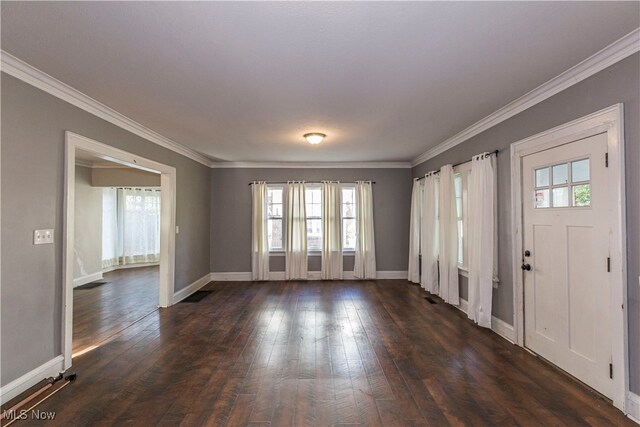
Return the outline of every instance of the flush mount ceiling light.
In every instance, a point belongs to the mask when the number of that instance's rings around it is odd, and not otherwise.
[[[313,132],[315,133],[308,133],[303,135],[303,136],[307,141],[309,143],[313,145],[317,145],[317,144],[321,143],[326,136],[325,134],[321,133]]]

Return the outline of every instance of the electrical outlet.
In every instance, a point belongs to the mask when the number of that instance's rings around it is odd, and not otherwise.
[[[34,239],[33,244],[35,245],[50,244],[54,243],[54,229],[43,229],[39,230],[34,230]]]

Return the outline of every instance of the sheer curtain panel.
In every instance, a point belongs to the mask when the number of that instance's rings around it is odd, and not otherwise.
[[[356,225],[357,229],[355,259],[354,270],[354,277],[362,279],[376,279],[376,265],[375,242],[374,229],[373,206],[372,185],[370,181],[357,181],[355,187],[357,212],[356,215]]]
[[[103,196],[103,268],[107,268],[122,265],[141,263],[157,263],[160,259],[160,208],[161,196],[159,190],[153,189],[119,188],[104,189]]]
[[[452,165],[445,165],[440,169],[439,210],[440,239],[439,240],[439,265],[440,283],[439,294],[444,301],[450,304],[459,305],[458,264],[458,225],[454,181],[455,177]]]
[[[307,279],[307,226],[306,215],[305,186],[304,182],[288,182],[287,187],[286,210],[286,234],[285,257],[285,277],[287,280],[294,279]]]
[[[413,185],[411,202],[410,223],[410,244],[409,253],[408,276],[408,280],[415,283],[420,283],[420,231],[422,194],[422,181],[414,180]]]
[[[469,217],[468,221],[469,285],[468,317],[480,326],[490,328],[491,324],[493,278],[495,266],[495,239],[494,229],[495,223],[495,170],[494,157],[486,153],[473,157],[469,182]]]
[[[322,265],[322,279],[329,280],[339,280],[343,279],[342,231],[341,208],[341,188],[338,182],[326,181],[322,183],[322,226],[323,230]]]
[[[269,280],[269,253],[267,233],[267,193],[268,191],[266,181],[253,182],[252,189],[252,280]]]
[[[422,204],[421,245],[421,257],[422,265],[421,286],[430,293],[438,293],[438,249],[439,245],[438,228],[438,179],[435,172],[429,172],[425,177]]]

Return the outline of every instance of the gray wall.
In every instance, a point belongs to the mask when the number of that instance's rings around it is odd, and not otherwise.
[[[494,292],[494,315],[510,323],[513,321],[513,296],[511,244],[510,154],[509,149],[511,143],[618,103],[623,103],[625,111],[625,152],[626,158],[628,281],[631,390],[640,393],[640,289],[639,285],[640,265],[640,146],[640,55],[636,54],[603,71],[453,148],[413,168],[413,176],[417,177],[448,163],[455,163],[467,160],[474,154],[499,149],[498,164],[498,189],[499,271],[500,285]]]
[[[0,384],[5,384],[61,354],[62,233],[64,184],[64,131],[68,130],[177,168],[177,222],[181,231],[176,237],[176,290],[181,289],[210,272],[209,236],[210,232],[210,172],[209,168],[130,133],[12,77],[1,73],[2,151],[1,155],[2,229],[2,291],[1,310],[2,360]],[[32,232],[38,228],[55,228],[55,245],[32,246]]]
[[[76,166],[75,171],[75,212],[74,279],[76,279],[97,273],[102,271],[102,199],[103,189],[91,186],[92,169],[86,167]]]
[[[160,174],[153,173],[133,168],[92,168],[92,185],[98,187],[128,187],[132,186],[139,187],[160,187],[161,183],[161,179]]]
[[[211,272],[251,272],[251,191],[248,183],[255,180],[276,181],[299,180],[313,181],[326,180],[339,180],[343,182],[352,182],[356,180],[371,180],[376,182],[373,188],[377,267],[378,271],[401,271],[407,268],[410,202],[412,185],[410,169],[259,169],[240,168],[236,169],[211,169],[211,176]],[[284,257],[271,257],[272,271],[284,271]],[[310,271],[320,271],[320,257],[310,257]],[[353,270],[353,257],[345,256],[344,271]]]

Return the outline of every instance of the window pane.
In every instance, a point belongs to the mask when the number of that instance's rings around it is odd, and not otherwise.
[[[589,159],[580,160],[572,162],[572,182],[588,181],[590,178]]]
[[[547,208],[550,206],[549,203],[549,190],[547,189],[544,189],[540,190],[535,190],[535,208]]]
[[[356,241],[356,228],[355,219],[343,219],[343,249],[355,249]]]
[[[535,173],[536,175],[536,187],[541,187],[548,186],[549,184],[549,168],[543,168],[541,169],[537,169]]]
[[[343,188],[342,191],[342,203],[353,203],[354,199],[354,189],[352,188]]]
[[[560,164],[562,165],[557,165],[552,168],[553,181],[553,185],[559,185],[568,183],[568,164]]]
[[[456,202],[457,218],[460,219],[462,218],[462,198],[456,198]]]
[[[573,186],[573,205],[577,207],[586,206],[590,206],[591,198],[590,185],[588,184]]]
[[[456,197],[461,197],[462,195],[462,177],[460,174],[456,174],[454,180],[455,193]]]
[[[569,192],[568,187],[553,188],[553,207],[569,207]]]
[[[276,203],[282,203],[282,189],[272,189],[274,190],[269,190],[269,197],[271,202]]]
[[[270,216],[274,216],[281,217],[282,215],[282,204],[274,204],[270,206],[269,214]]]
[[[458,219],[458,262],[459,266],[464,264],[463,253],[463,223],[462,219]]]
[[[268,244],[270,250],[275,250],[282,249],[283,234],[282,233],[282,220],[278,219],[277,220],[269,219],[268,222]]]
[[[308,250],[321,250],[322,244],[322,224],[320,219],[307,219],[307,234]]]

